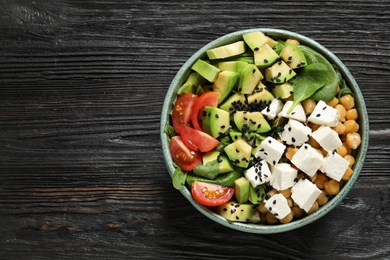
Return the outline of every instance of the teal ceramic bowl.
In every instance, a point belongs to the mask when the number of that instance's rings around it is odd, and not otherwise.
[[[166,95],[161,114],[160,135],[163,154],[168,171],[172,178],[174,170],[173,163],[169,149],[169,142],[164,130],[169,122],[170,112],[178,90],[185,81],[191,71],[191,67],[198,58],[206,58],[206,50],[231,43],[242,39],[243,34],[257,30],[259,30],[275,39],[279,39],[284,40],[288,38],[297,39],[300,43],[310,47],[325,56],[332,64],[336,65],[341,72],[349,87],[354,91],[355,103],[359,116],[358,122],[360,126],[359,132],[362,140],[360,147],[358,148],[353,169],[354,173],[351,178],[342,188],[338,194],[321,207],[315,212],[301,219],[293,221],[287,224],[270,225],[230,222],[225,219],[208,208],[199,204],[192,198],[190,190],[186,187],[182,188],[180,192],[195,208],[211,220],[229,228],[249,233],[266,234],[285,232],[299,228],[315,221],[324,216],[338,205],[344,199],[355,183],[358,178],[363,166],[368,145],[369,123],[364,99],[356,81],[346,66],[333,53],[317,42],[303,35],[285,30],[264,28],[257,28],[238,31],[225,35],[209,43],[199,50],[188,59],[174,77]]]

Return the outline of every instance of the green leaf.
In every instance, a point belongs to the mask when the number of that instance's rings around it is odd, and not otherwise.
[[[316,91],[324,86],[327,81],[327,68],[324,64],[320,63],[315,63],[305,66],[296,77],[294,81],[293,89],[294,95],[294,100],[293,104],[290,108],[287,113],[290,113],[294,108],[297,105],[304,100],[312,96]]]
[[[221,138],[219,145],[214,149],[220,152],[224,152],[224,147],[230,144],[231,142],[232,144],[232,142],[229,136],[224,136],[226,137]]]
[[[174,172],[172,177],[172,181],[174,188],[179,190],[183,188],[185,184],[187,176],[187,173],[183,171],[182,171],[180,167],[177,167]]]
[[[196,175],[210,179],[215,179],[216,177],[219,173],[219,168],[220,166],[216,159],[213,161],[209,162],[204,165],[201,163],[199,163],[193,171]]]
[[[169,139],[170,139],[176,134],[174,129],[173,126],[167,125],[164,129],[165,135],[166,133]]]
[[[242,168],[238,167],[233,171],[228,173],[220,174],[214,179],[203,178],[203,177],[192,175],[187,175],[187,179],[186,180],[188,185],[190,185],[196,180],[203,182],[218,184],[223,186],[230,187],[234,187],[234,181],[239,178],[243,176],[243,172]]]
[[[335,70],[333,65],[322,55],[318,52],[314,50],[309,47],[302,45],[298,45],[304,54],[307,60],[308,64],[322,63],[326,66],[327,70],[327,74],[326,76],[327,80],[322,88],[318,89],[310,98],[317,101],[322,100],[325,102],[332,100],[335,96],[338,88],[339,81]]]
[[[337,68],[335,69],[338,77],[339,82],[340,90],[338,94],[338,98],[340,101],[340,98],[344,95],[348,94],[353,95],[353,91],[348,87],[340,71]]]

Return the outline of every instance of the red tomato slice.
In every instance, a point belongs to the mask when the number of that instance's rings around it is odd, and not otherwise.
[[[223,186],[217,184],[205,183],[207,182],[194,181],[191,185],[191,191],[192,195],[196,201],[203,205],[208,206],[218,206],[223,204],[227,202],[231,199],[234,194],[234,188]]]
[[[197,95],[189,93],[185,93],[185,94],[180,95],[177,99],[173,107],[172,114],[172,124],[176,132],[179,133],[181,125],[185,125],[189,123],[191,119],[191,115],[192,107],[198,97]]]
[[[216,107],[218,104],[218,93],[216,92],[206,92],[199,96],[199,97],[194,104],[192,108],[191,117],[191,121],[194,128],[198,130],[202,130],[201,124],[201,120],[203,116],[203,111],[205,106],[212,106]]]
[[[210,135],[204,132],[190,127],[185,125],[180,126],[180,133],[183,143],[190,149],[196,151],[203,152],[207,152],[213,149],[220,143],[217,139]]]
[[[199,152],[190,150],[188,147],[186,147],[182,140],[180,136],[175,136],[171,139],[170,144],[170,150],[173,161],[184,171],[192,171],[198,164],[202,162],[202,154]]]

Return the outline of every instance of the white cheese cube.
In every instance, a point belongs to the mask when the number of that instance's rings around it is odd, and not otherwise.
[[[282,110],[283,106],[283,102],[281,100],[277,99],[273,99],[269,105],[264,109],[260,112],[264,115],[270,120],[274,119]]]
[[[264,183],[268,181],[271,177],[271,173],[267,163],[265,160],[263,160],[257,163],[247,170],[246,170],[244,174],[253,187],[255,187]]]
[[[285,145],[279,142],[275,139],[269,136],[261,142],[259,146],[259,150],[255,153],[255,157],[260,157],[260,158],[265,160],[271,164],[272,165],[276,165],[285,151],[286,147]]]
[[[289,207],[287,199],[281,194],[275,194],[269,198],[265,203],[265,207],[277,218],[279,219],[283,219],[285,217],[291,212],[291,208]]]
[[[306,115],[304,110],[301,104],[296,105],[293,110],[289,113],[287,113],[293,103],[293,101],[287,101],[284,105],[282,110],[279,114],[279,117],[284,117],[294,119],[301,122],[305,122],[306,120]]]
[[[317,130],[312,133],[312,137],[319,143],[324,150],[328,151],[328,152],[336,149],[342,146],[342,142],[339,137],[338,133],[334,130],[327,126],[321,125]]]
[[[340,181],[349,166],[349,162],[337,153],[334,151],[330,152],[328,152],[328,155],[324,158],[324,162],[320,170],[324,173],[329,177],[337,181]]]
[[[300,146],[309,140],[311,132],[311,128],[306,126],[302,123],[293,119],[289,119],[288,123],[284,126],[284,130],[281,137],[284,142],[290,145],[299,146]]]
[[[322,154],[319,150],[314,148],[308,144],[303,144],[294,155],[291,160],[292,163],[298,168],[305,173],[311,177],[315,176],[314,175],[320,168],[323,164],[324,163],[324,159]]]
[[[315,108],[308,118],[308,122],[309,121],[316,124],[329,126],[333,127],[337,125],[340,117],[339,111],[336,109],[326,104],[324,101],[320,100],[317,104]]]
[[[307,212],[310,210],[316,200],[322,192],[317,186],[307,179],[306,178],[302,178],[292,187],[291,192],[291,197],[293,200],[299,207]]]
[[[283,190],[287,189],[291,187],[295,184],[297,176],[298,171],[289,164],[287,163],[279,163],[272,167],[272,172],[271,170],[272,175],[270,181],[270,185],[277,190]]]

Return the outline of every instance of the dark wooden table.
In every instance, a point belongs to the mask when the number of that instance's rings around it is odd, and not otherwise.
[[[360,1],[176,1],[151,1],[5,0],[0,2],[0,259],[303,259],[390,259],[390,102],[390,3],[386,0]],[[231,230],[213,222],[194,209],[172,185],[164,163],[159,136],[160,112],[168,86],[179,68],[196,50],[218,37],[233,31],[255,27],[287,29],[312,37],[335,53],[349,68],[359,84],[365,98],[370,120],[370,144],[363,170],[355,186],[342,203],[320,220],[295,231],[272,235],[249,234]]]

